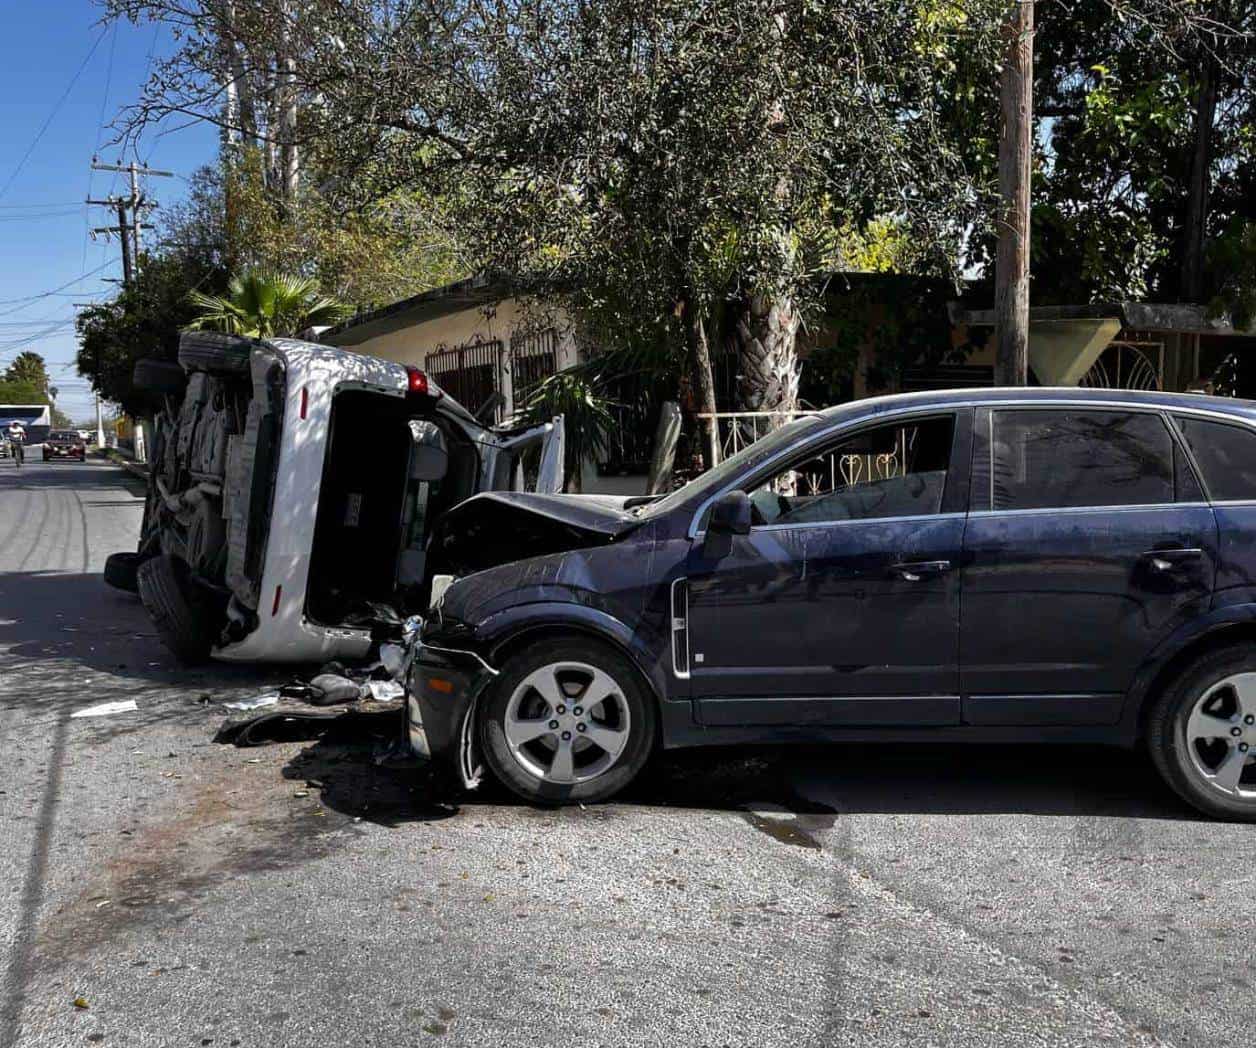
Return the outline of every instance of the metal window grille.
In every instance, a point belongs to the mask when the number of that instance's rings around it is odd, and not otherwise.
[[[490,340],[434,350],[426,355],[425,370],[445,392],[474,413],[495,393],[501,390],[502,344],[500,340]]]
[[[539,383],[557,371],[558,334],[553,328],[543,330],[512,335],[510,346],[510,371],[512,379],[513,407],[519,411]]]

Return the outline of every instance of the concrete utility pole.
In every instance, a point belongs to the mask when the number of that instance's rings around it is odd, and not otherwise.
[[[1000,196],[995,281],[995,385],[1024,386],[1028,381],[1030,202],[1033,110],[1032,101],[1034,0],[1014,0],[1004,35],[1007,43],[1000,88],[1001,132],[999,155],[999,186]]]

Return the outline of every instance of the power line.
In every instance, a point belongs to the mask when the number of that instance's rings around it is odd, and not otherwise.
[[[0,189],[0,198],[4,197],[32,154],[63,105],[104,37],[106,31],[102,31],[92,44],[70,81],[11,174]]]
[[[0,300],[0,305],[9,304],[17,302],[28,303],[55,295],[112,265],[117,259],[110,259],[99,266],[51,290],[28,296]],[[0,311],[0,315],[5,315],[19,310]]]

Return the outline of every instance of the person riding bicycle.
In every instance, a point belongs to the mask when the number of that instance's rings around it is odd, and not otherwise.
[[[18,420],[11,420],[4,433],[9,443],[16,461],[16,465],[20,467],[24,460],[24,446],[26,439],[26,430]]]

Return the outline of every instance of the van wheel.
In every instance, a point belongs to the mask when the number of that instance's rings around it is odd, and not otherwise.
[[[137,389],[164,395],[181,396],[187,385],[187,376],[179,365],[174,362],[148,358],[136,361],[132,376],[132,384]]]
[[[508,788],[529,802],[551,804],[589,803],[604,800],[628,785],[650,757],[656,733],[656,707],[629,660],[614,649],[592,641],[570,640],[533,644],[510,659],[488,693],[480,717],[482,747],[487,765]]]
[[[195,331],[180,334],[178,361],[188,371],[200,371],[213,374],[243,374],[248,372],[250,364],[250,354],[256,343],[253,339],[217,332]]]
[[[180,560],[167,554],[159,554],[148,559],[139,566],[137,573],[138,592],[145,607],[151,617],[164,644],[185,664],[198,664],[207,660],[211,652],[213,636],[212,618],[193,590],[187,566]]]
[[[139,553],[121,552],[110,555],[106,560],[103,574],[105,582],[111,587],[131,593],[138,593],[137,571],[143,560]]]
[[[1222,649],[1202,656],[1166,688],[1147,715],[1147,742],[1153,761],[1166,782],[1186,801],[1206,814],[1237,821],[1256,821],[1256,651],[1246,646]]]

